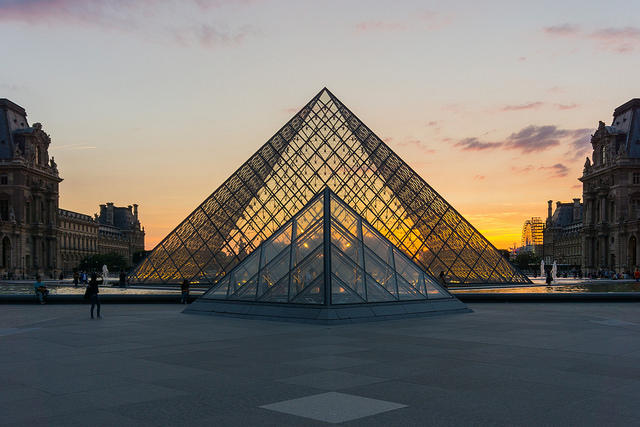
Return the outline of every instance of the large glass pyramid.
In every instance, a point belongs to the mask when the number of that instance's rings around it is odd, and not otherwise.
[[[134,282],[178,282],[184,279],[209,284],[215,283],[287,222],[318,192],[327,186],[404,254],[435,277],[443,272],[449,282],[458,284],[481,283],[530,283],[529,279],[515,268],[468,222],[330,92],[326,88],[321,91],[164,239],[134,271],[130,278]]]
[[[385,318],[453,311],[467,311],[466,307],[438,284],[437,280],[425,272],[327,188],[312,199],[307,205],[212,287],[186,311],[191,312],[246,315],[264,318],[320,320],[341,320]]]

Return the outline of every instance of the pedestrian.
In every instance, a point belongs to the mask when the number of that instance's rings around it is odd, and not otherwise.
[[[119,284],[121,288],[125,288],[126,286],[126,273],[123,271],[121,271],[119,277]]]
[[[36,277],[36,281],[34,284],[34,289],[36,296],[41,304],[45,304],[46,302],[46,296],[47,296],[49,292],[46,287],[44,283],[41,280],[40,276],[38,274]]]
[[[184,279],[181,286],[181,291],[182,295],[181,302],[182,304],[186,304],[188,303],[189,295],[189,288],[190,284],[188,280]]]
[[[549,285],[552,283],[553,279],[552,275],[550,270],[549,269],[546,273],[546,284]]]
[[[91,278],[89,284],[88,284],[86,293],[91,303],[91,318],[94,319],[94,307],[97,306],[97,317],[101,319],[101,310],[99,296],[99,290],[97,280],[97,276],[95,272],[91,274]]]
[[[636,266],[634,273],[634,278],[636,282],[640,281],[640,270]]]
[[[445,275],[444,271],[441,270],[439,274],[439,281],[442,286],[446,288],[447,288],[447,284]]]
[[[79,281],[79,275],[77,271],[74,271],[73,275],[73,279],[74,287],[78,287]]]

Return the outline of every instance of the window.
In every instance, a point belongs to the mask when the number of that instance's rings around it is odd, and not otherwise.
[[[0,200],[0,218],[3,220],[8,220],[9,214],[8,216],[9,206],[8,200]]]
[[[8,183],[8,176],[5,174],[1,175],[0,176],[0,185],[7,185]]]
[[[601,150],[602,158],[602,164],[605,164],[607,161],[607,147],[605,146],[603,146]]]
[[[640,184],[640,172],[634,172],[632,175],[632,183],[635,184]]]

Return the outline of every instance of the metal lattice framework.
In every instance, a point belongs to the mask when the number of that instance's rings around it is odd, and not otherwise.
[[[176,282],[186,279],[203,283],[215,283],[290,219],[319,191],[328,187],[402,252],[435,277],[443,272],[451,283],[530,283],[529,279],[504,259],[492,244],[483,236],[329,91],[325,87],[245,163],[168,235],[132,273],[131,280],[138,282]]]

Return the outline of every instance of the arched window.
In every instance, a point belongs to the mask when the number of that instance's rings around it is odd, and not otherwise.
[[[607,157],[607,146],[605,145],[601,147],[602,159],[602,164],[606,164],[608,160]]]

